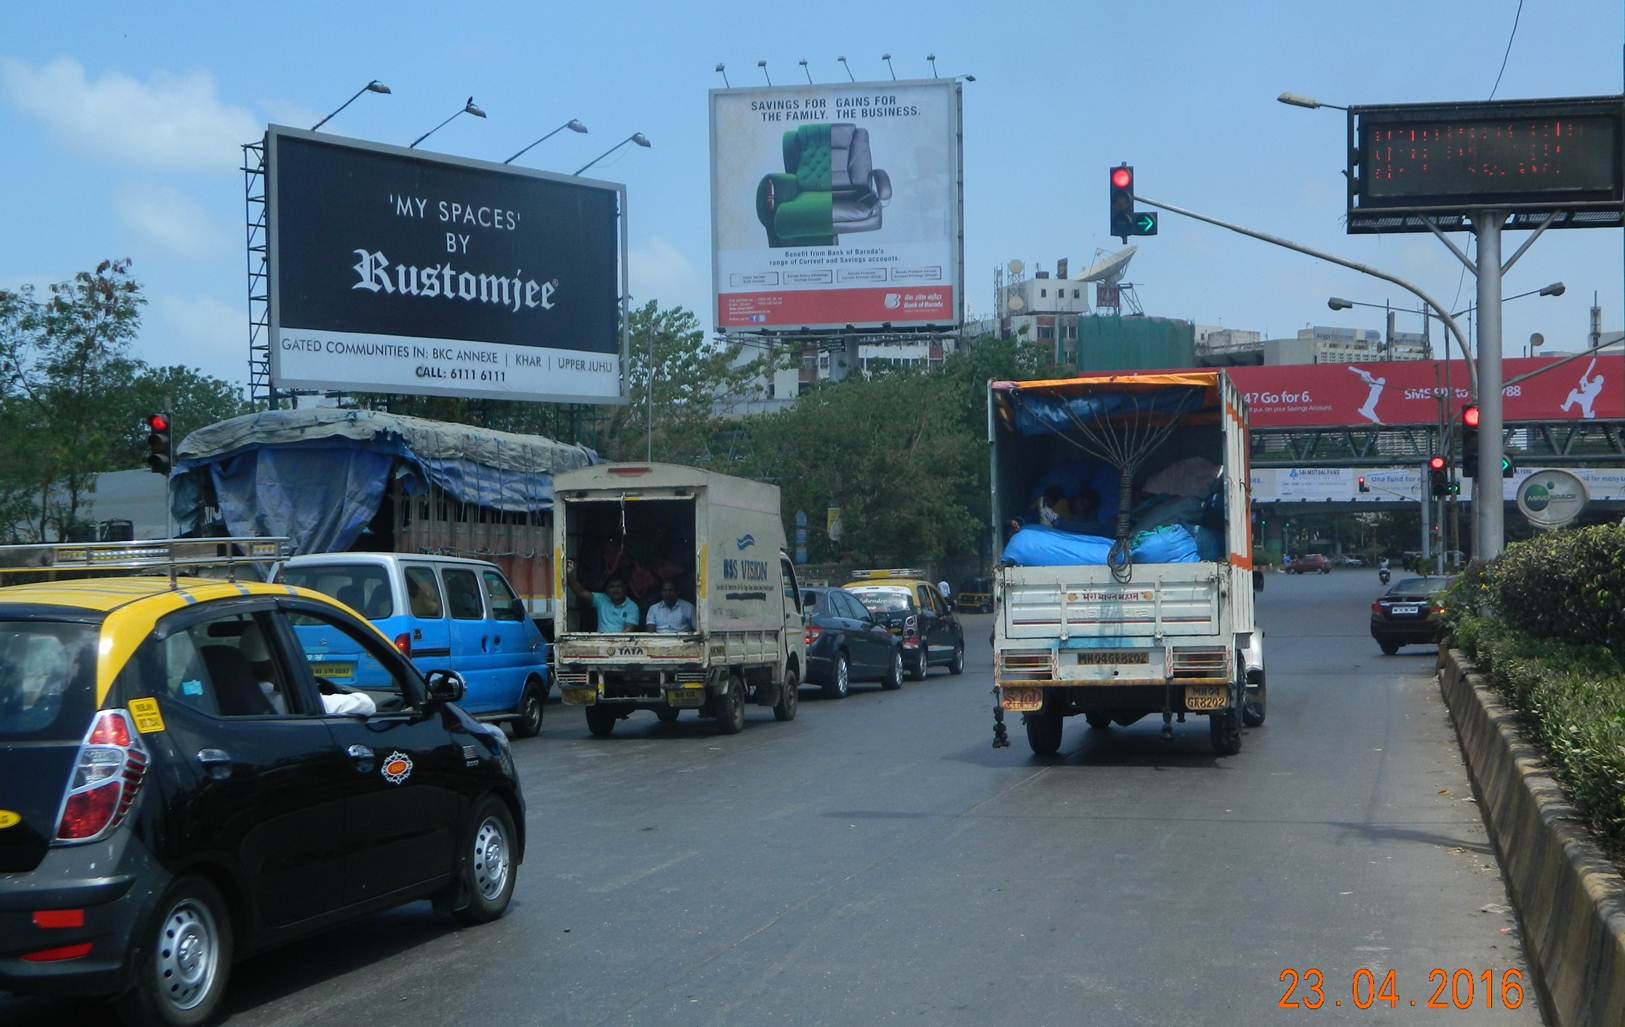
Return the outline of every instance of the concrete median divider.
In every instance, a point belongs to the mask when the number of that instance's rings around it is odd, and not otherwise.
[[[1594,840],[1535,747],[1524,739],[1512,710],[1503,705],[1465,653],[1453,649],[1441,654],[1441,686],[1523,927],[1525,947],[1557,1027],[1625,1027],[1625,881]]]

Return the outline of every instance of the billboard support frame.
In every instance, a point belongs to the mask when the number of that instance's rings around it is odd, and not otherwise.
[[[533,169],[271,124],[260,142],[258,174],[262,181],[265,301],[266,377],[268,395],[274,408],[278,396],[292,396],[303,390],[280,389],[279,339],[282,327],[279,290],[280,254],[279,200],[275,181],[277,140],[285,138],[338,146],[361,151],[460,168],[602,190],[613,194],[617,221],[617,238],[619,346],[617,352],[620,368],[617,397],[587,397],[577,394],[528,393],[521,397],[455,391],[440,387],[391,386],[387,388],[353,390],[359,394],[449,396],[472,399],[587,405],[626,405],[629,401],[629,286],[626,188],[624,184]],[[252,320],[254,248],[250,242],[251,348],[255,322]],[[245,166],[245,194],[252,209],[252,173]],[[251,239],[255,224],[251,214],[248,225]],[[244,144],[245,153],[256,144]]]

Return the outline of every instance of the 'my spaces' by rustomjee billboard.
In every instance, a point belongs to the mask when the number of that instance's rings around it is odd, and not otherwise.
[[[271,374],[275,387],[447,395],[524,400],[614,402],[622,400],[624,266],[621,262],[623,187],[272,126],[267,135]]]
[[[962,258],[959,83],[951,79],[712,90],[710,97],[714,285],[718,328],[748,330],[952,326],[960,323]]]

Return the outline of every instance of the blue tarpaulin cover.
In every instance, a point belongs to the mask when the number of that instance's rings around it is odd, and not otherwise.
[[[1037,525],[1029,525],[1016,532],[1005,545],[1002,557],[1005,563],[1018,566],[1105,566],[1114,541],[1105,537],[1078,534]],[[1131,556],[1134,564],[1152,564],[1198,562],[1197,540],[1184,525],[1169,525],[1152,531],[1139,533],[1131,541]]]
[[[207,513],[197,473],[207,474],[229,534],[287,537],[294,553],[342,551],[350,547],[377,511],[393,477],[403,477],[410,489],[433,484],[461,502],[507,512],[537,512],[552,507],[553,474],[599,462],[591,449],[548,439],[370,411],[310,408],[245,415],[192,432],[178,446],[171,505],[181,532],[202,530]]]

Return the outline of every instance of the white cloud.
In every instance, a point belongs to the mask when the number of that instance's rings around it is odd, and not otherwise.
[[[708,275],[683,253],[662,238],[656,237],[644,243],[632,246],[628,256],[628,267],[631,294],[635,304],[657,299],[661,306],[683,305],[698,315],[704,323],[710,302]]]
[[[143,240],[170,254],[193,259],[203,259],[223,252],[227,245],[225,234],[200,204],[182,192],[166,186],[151,184],[129,184],[119,188],[115,195],[114,206],[119,219]]]
[[[327,112],[319,112],[295,103],[278,100],[267,100],[260,103],[272,123],[285,125],[301,129],[307,129],[321,120]]]
[[[236,381],[246,378],[248,351],[248,318],[246,308],[226,303],[206,294],[168,294],[155,297],[153,303],[157,316],[156,333],[150,328],[145,332],[140,356],[148,362],[157,365],[183,364],[200,368],[206,373]],[[163,340],[160,345],[147,340],[155,338]]]
[[[175,170],[224,170],[240,166],[240,144],[259,137],[263,131],[258,119],[246,108],[226,104],[217,97],[213,77],[200,70],[180,75],[159,72],[144,82],[116,71],[91,81],[80,63],[63,57],[37,68],[10,58],[0,61],[0,84],[13,107],[39,121],[56,143],[86,155],[115,163]]]

